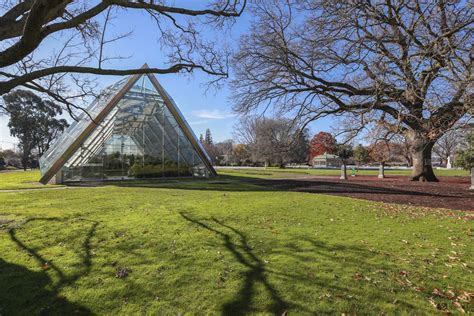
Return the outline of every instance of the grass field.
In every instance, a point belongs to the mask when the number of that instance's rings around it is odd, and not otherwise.
[[[271,191],[229,175],[221,180],[202,180],[141,183],[33,191],[0,192],[0,314],[175,314],[287,314],[400,314],[407,313],[428,314],[445,311],[456,313],[474,312],[473,301],[474,224],[463,212],[454,212],[377,203],[341,197],[295,192]],[[0,174],[0,188],[21,187],[38,174],[29,171],[16,178],[9,174]]]
[[[220,175],[236,175],[244,177],[265,178],[278,178],[296,175],[307,176],[336,176],[340,175],[340,170],[336,169],[296,169],[288,168],[282,169],[273,167],[271,168],[221,168],[217,170]],[[466,170],[450,169],[434,169],[436,176],[469,176],[469,172]],[[388,176],[409,176],[411,171],[412,170],[406,170],[386,170],[385,173]],[[358,170],[356,175],[361,175],[374,176],[378,175],[378,170]],[[348,168],[348,175],[351,175],[352,170]]]
[[[44,188],[44,185],[38,183],[40,176],[40,172],[36,170],[34,171],[30,171],[22,172],[24,171],[0,172],[0,189],[11,189],[34,188]]]
[[[339,176],[341,171],[333,169],[293,169],[289,168],[285,169],[275,168],[222,168],[217,170],[220,176],[231,176],[257,178],[280,178],[300,176]],[[23,172],[24,171],[0,173],[0,190],[11,189],[40,188],[46,187],[39,183],[40,174],[38,170]],[[452,170],[442,169],[435,169],[436,176],[469,176],[469,172],[466,170],[450,169]],[[386,170],[385,173],[388,176],[410,176],[410,170]],[[371,175],[376,176],[379,172],[376,170],[358,170],[357,175]],[[348,170],[348,174],[351,175],[351,170]]]

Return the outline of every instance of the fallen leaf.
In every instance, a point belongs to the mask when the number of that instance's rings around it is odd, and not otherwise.
[[[432,294],[433,294],[440,297],[445,297],[445,296],[439,289],[435,288],[432,292]]]
[[[435,308],[437,308],[437,304],[436,303],[433,299],[434,298],[429,297],[431,298],[428,298],[429,303]]]
[[[463,306],[458,302],[456,301],[453,303],[461,313],[466,313],[464,309],[463,310]]]

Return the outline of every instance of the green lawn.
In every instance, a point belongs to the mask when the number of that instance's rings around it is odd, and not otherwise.
[[[336,169],[299,169],[287,168],[283,169],[271,167],[272,168],[221,168],[217,170],[220,175],[236,175],[245,177],[264,178],[279,178],[292,177],[296,175],[303,176],[336,176],[340,175],[340,170]],[[434,171],[437,176],[469,176],[469,172],[467,170],[449,169],[435,169]],[[412,170],[386,170],[385,174],[389,176],[391,175],[404,176],[409,176]],[[357,175],[372,175],[374,176],[378,175],[378,170],[358,170]],[[351,174],[352,170],[348,168],[348,174]]]
[[[40,173],[37,169],[32,171],[20,171],[4,172],[0,172],[0,190],[16,189],[35,188],[44,188],[45,186],[38,182],[40,178]],[[51,187],[48,185],[47,187]]]
[[[219,175],[226,176],[236,176],[242,178],[288,178],[310,176],[335,176],[340,175],[340,171],[332,169],[293,169],[289,168],[285,169],[275,168],[224,168],[218,169]],[[46,187],[39,183],[40,175],[39,170],[25,171],[20,171],[0,173],[0,190],[35,188],[44,188]],[[437,176],[469,176],[469,172],[465,170],[450,169],[452,170],[443,169],[437,170],[436,168],[435,172]],[[385,175],[396,175],[409,176],[410,170],[386,170]],[[356,174],[361,175],[371,175],[376,176],[379,172],[376,170],[361,170]],[[57,187],[57,185],[53,186],[49,185],[47,187]],[[349,175],[352,170],[348,170]]]
[[[69,314],[73,313],[116,314],[283,314],[286,310],[289,315],[332,313],[371,314],[431,314],[439,310],[474,312],[472,301],[474,249],[473,243],[474,225],[462,212],[453,212],[377,203],[341,197],[293,192],[270,191],[233,177],[221,179],[143,183],[54,190],[0,192],[0,314]],[[0,184],[14,186],[9,174],[0,174]]]

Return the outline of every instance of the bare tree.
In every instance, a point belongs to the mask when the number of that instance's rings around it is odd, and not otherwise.
[[[432,150],[436,153],[441,160],[441,164],[448,164],[448,157],[452,158],[454,154],[457,150],[459,146],[462,141],[462,135],[458,129],[452,129],[444,134],[436,143]]]
[[[233,61],[237,75],[233,82],[235,109],[244,113],[272,105],[279,110],[290,113],[307,123],[329,115],[351,114],[360,118],[358,126],[353,126],[353,131],[359,131],[372,122],[389,125],[395,133],[404,133],[409,139],[413,164],[411,180],[437,181],[431,165],[432,148],[438,139],[457,122],[473,110],[473,37],[474,11],[472,1],[429,1],[415,0],[409,1],[389,0],[385,1],[335,0],[275,0],[257,5],[255,11],[256,18],[250,34],[242,36],[239,51]]]
[[[228,54],[223,47],[203,38],[200,26],[208,26],[214,28],[224,28],[243,12],[246,0],[227,0],[203,1],[198,5],[188,4],[183,7],[165,4],[168,1],[108,0],[95,1],[67,0],[8,0],[0,4],[0,96],[20,86],[39,91],[64,104],[71,113],[76,106],[72,100],[90,95],[95,85],[86,74],[103,75],[123,75],[147,73],[165,74],[191,71],[198,69],[214,76],[214,82],[226,77]],[[120,59],[126,56],[108,54],[106,49],[110,43],[127,38],[131,31],[119,34],[113,32],[113,18],[119,15],[126,15],[133,11],[142,12],[156,23],[156,29],[138,30],[150,34],[150,41],[158,37],[162,52],[169,57],[162,67],[122,69],[107,68],[107,62],[113,59]],[[76,93],[72,93],[70,85],[75,87]]]
[[[218,156],[217,163],[219,165],[227,165],[232,162],[233,158],[233,149],[234,145],[232,140],[224,140],[226,141],[219,142],[214,145],[214,146],[216,153],[217,158]]]
[[[240,121],[240,123],[236,128],[236,138],[247,146],[247,149],[250,153],[252,162],[260,162],[276,164],[283,169],[285,163],[292,162],[302,162],[307,160],[308,152],[308,134],[307,130],[301,130],[293,124],[291,120],[283,118],[268,118],[256,116],[243,117]]]
[[[394,156],[399,157],[398,161],[402,162],[403,160],[410,168],[413,164],[413,160],[411,152],[410,143],[409,139],[402,133],[400,134],[395,134],[391,139],[392,144],[393,146],[393,150]]]

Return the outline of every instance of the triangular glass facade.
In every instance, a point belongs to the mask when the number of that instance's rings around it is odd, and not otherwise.
[[[155,79],[149,75],[142,75],[125,81],[121,81],[105,90],[102,94],[89,108],[80,120],[71,125],[52,147],[45,154],[40,161],[43,178],[42,182],[48,181],[52,174],[61,170],[63,181],[115,180],[197,176],[204,177],[216,174],[204,150],[172,100]],[[99,116],[101,122],[96,122]]]

